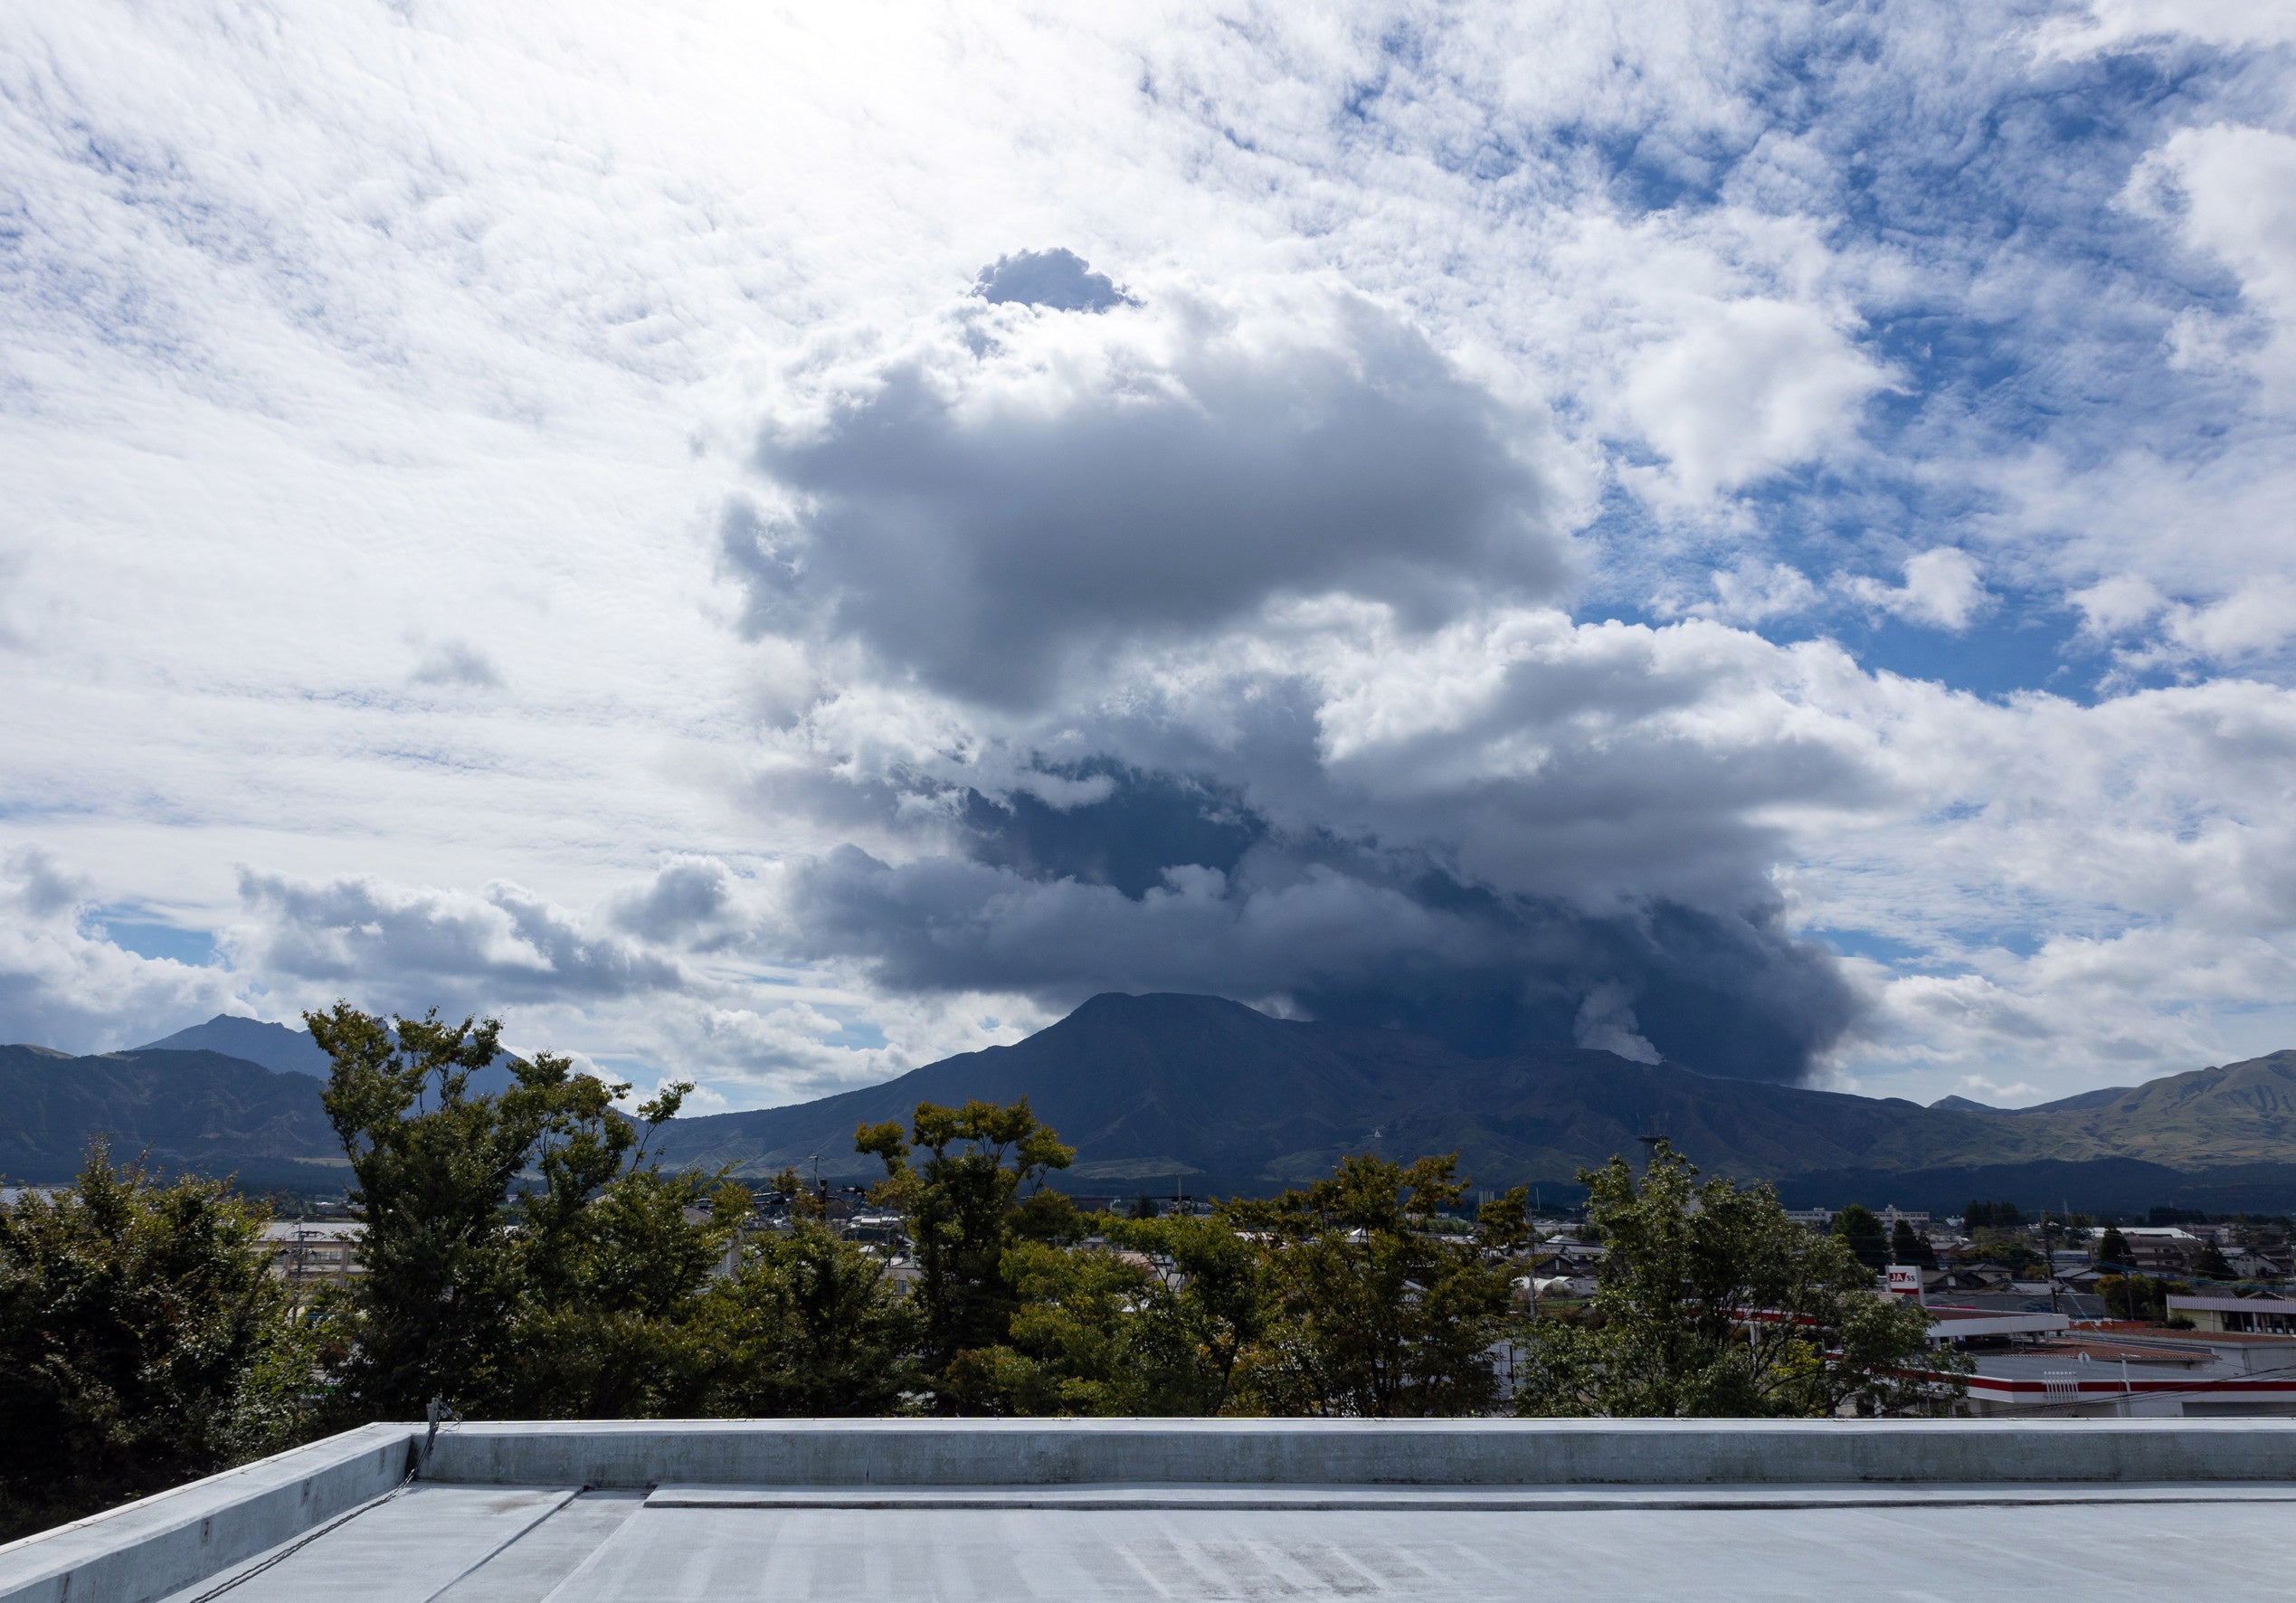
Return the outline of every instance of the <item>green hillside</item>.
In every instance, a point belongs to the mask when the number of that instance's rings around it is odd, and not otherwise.
[[[871,1177],[877,1166],[851,1149],[858,1124],[906,1117],[918,1101],[1029,1100],[1079,1154],[1062,1182],[1078,1190],[1263,1191],[1325,1173],[1342,1155],[1368,1151],[1399,1159],[1456,1151],[1477,1186],[1570,1185],[1574,1173],[1660,1133],[1707,1171],[1772,1181],[1806,1200],[1965,1199],[1974,1193],[2126,1208],[2206,1194],[2232,1208],[2296,1207],[2296,1051],[2086,1094],[2034,1109],[2000,1110],[1954,1098],[1935,1105],[1729,1079],[1564,1046],[1482,1060],[1405,1032],[1276,1020],[1231,1001],[1204,996],[1104,994],[1026,1041],[939,1061],[891,1081],[792,1107],[676,1120],[656,1140],[668,1162],[762,1179],[788,1165],[843,1181]],[[0,1174],[21,1181],[64,1178],[98,1130],[166,1165],[239,1171],[249,1184],[340,1185],[341,1158],[318,1104],[319,1080],[210,1051],[147,1050],[76,1058],[33,1047],[0,1048]]]

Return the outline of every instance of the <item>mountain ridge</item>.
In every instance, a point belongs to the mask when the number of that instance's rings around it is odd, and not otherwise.
[[[2056,1201],[2068,1190],[2168,1202],[2187,1193],[2252,1199],[2240,1206],[2296,1207],[2296,1050],[2081,1094],[2033,1108],[2004,1110],[1950,1097],[1933,1105],[1701,1075],[1669,1063],[1641,1064],[1595,1049],[1556,1046],[1485,1059],[1405,1031],[1276,1019],[1217,997],[1107,992],[1023,1041],[939,1060],[887,1081],[785,1107],[672,1120],[653,1143],[667,1162],[763,1179],[787,1165],[846,1181],[873,1177],[878,1165],[851,1150],[858,1124],[907,1119],[918,1101],[1013,1100],[1022,1095],[1080,1155],[1060,1181],[1073,1190],[1265,1190],[1317,1177],[1345,1154],[1368,1150],[1401,1160],[1455,1151],[1478,1187],[1523,1182],[1570,1189],[1575,1172],[1661,1133],[1705,1171],[1775,1182],[1787,1196],[1824,1189],[1879,1201],[1967,1192]],[[222,1053],[159,1046],[78,1058],[33,1045],[0,1048],[0,1104],[17,1111],[0,1129],[0,1172],[23,1181],[67,1177],[90,1133],[109,1130],[120,1152],[148,1149],[162,1164],[332,1177],[340,1185],[342,1159],[318,1104],[319,1078]],[[195,1039],[220,1022],[265,1046],[299,1031],[227,1019],[163,1039]]]
[[[341,1185],[344,1159],[311,1077],[207,1051],[143,1049],[75,1057],[37,1046],[0,1046],[0,1105],[10,1111],[0,1125],[0,1172],[13,1181],[40,1183],[66,1180],[76,1172],[88,1143],[99,1133],[111,1136],[115,1162],[147,1155],[159,1169],[237,1170],[251,1183],[308,1183]]]
[[[1482,1059],[1404,1032],[1271,1019],[1240,1004],[1206,996],[1102,994],[1026,1041],[941,1060],[885,1083],[782,1108],[678,1120],[661,1131],[657,1146],[672,1161],[755,1177],[820,1157],[823,1175],[858,1179],[875,1166],[849,1150],[855,1124],[906,1116],[916,1101],[1010,1100],[1021,1094],[1080,1153],[1063,1182],[1075,1187],[1173,1175],[1232,1189],[1258,1189],[1313,1178],[1349,1152],[1369,1150],[1400,1158],[1455,1150],[1478,1183],[1569,1183],[1575,1172],[1659,1132],[1703,1167],[1750,1180],[1780,1181],[1805,1173],[1913,1172],[2136,1158],[2173,1169],[2296,1161],[2296,1051],[2076,1096],[2031,1110],[1921,1106],[1908,1101],[1702,1076],[1671,1064],[1642,1064],[1589,1048],[1557,1047]]]

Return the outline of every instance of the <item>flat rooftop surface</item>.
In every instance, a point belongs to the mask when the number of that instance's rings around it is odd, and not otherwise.
[[[2296,1488],[2286,1485],[1585,1487],[1508,1488],[1084,1486],[964,1487],[661,1486],[648,1492],[420,1483],[290,1551],[275,1550],[171,1595],[168,1603],[190,1603],[243,1574],[215,1603],[684,1603],[698,1600],[981,1600],[1367,1598],[1776,1599],[1911,1598],[2158,1599],[2203,1589],[2213,1598],[2286,1598]]]

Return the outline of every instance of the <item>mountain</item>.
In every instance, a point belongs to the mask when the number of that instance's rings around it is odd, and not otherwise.
[[[325,1080],[330,1075],[331,1060],[306,1031],[282,1025],[220,1013],[206,1022],[188,1028],[133,1050],[169,1049],[210,1051],[250,1061],[276,1071],[299,1073]],[[489,1066],[472,1074],[470,1088],[476,1094],[498,1094],[513,1085],[512,1054],[498,1051]]]
[[[194,1025],[132,1050],[204,1050],[251,1062],[275,1071],[301,1073],[323,1079],[329,1075],[330,1059],[307,1032],[280,1024],[221,1014],[202,1024]]]
[[[0,1046],[0,1106],[9,1110],[0,1127],[0,1174],[15,1182],[55,1182],[75,1174],[90,1139],[109,1133],[116,1161],[146,1153],[157,1168],[238,1172],[246,1185],[340,1189],[348,1174],[320,1104],[318,1084],[307,1074],[278,1072],[251,1061],[204,1050],[146,1049],[78,1057],[33,1046]]]
[[[1326,1173],[1341,1156],[1367,1150],[1401,1160],[1456,1151],[1477,1187],[1532,1183],[1567,1194],[1576,1171],[1637,1150],[1637,1137],[1661,1133],[1706,1171],[1774,1181],[1789,1203],[1874,1202],[1950,1209],[1974,1196],[2094,1209],[2177,1206],[2271,1211],[2296,1208],[2296,1051],[2007,1111],[1950,1096],[1925,1108],[1908,1102],[1708,1077],[1563,1046],[1483,1059],[1403,1031],[1278,1020],[1207,996],[1105,994],[1026,1041],[943,1060],[882,1084],[792,1107],[673,1120],[655,1140],[668,1162],[764,1178],[786,1166],[855,1181],[878,1171],[851,1148],[858,1124],[907,1119],[917,1102],[1010,1101],[1023,1096],[1079,1154],[1061,1183],[1082,1192],[1162,1191],[1177,1179],[1197,1192],[1263,1191]],[[238,1055],[160,1045],[79,1058],[35,1047],[0,1047],[0,1174],[19,1181],[67,1178],[90,1134],[109,1130],[123,1156],[146,1148],[161,1165],[238,1172],[250,1186],[340,1187],[346,1176],[308,1067],[280,1070]],[[167,1039],[223,1040],[284,1059],[308,1039],[281,1027],[225,1017]],[[506,1082],[499,1064],[480,1081]]]
[[[656,1140],[668,1161],[762,1178],[787,1165],[849,1180],[877,1171],[850,1144],[858,1124],[907,1117],[916,1102],[1010,1101],[1020,1096],[1079,1152],[1062,1182],[1077,1190],[1120,1190],[1182,1178],[1194,1190],[1260,1190],[1316,1176],[1346,1153],[1369,1150],[1400,1159],[1456,1150],[1477,1185],[1570,1185],[1576,1170],[1637,1149],[1637,1136],[1662,1133],[1706,1171],[1783,1182],[1813,1176],[1882,1194],[1901,1176],[1927,1187],[1987,1181],[1999,1187],[2030,1169],[2035,1200],[2090,1177],[2118,1190],[2181,1185],[2202,1172],[2248,1164],[2243,1186],[2296,1192],[2296,1052],[2064,1100],[2036,1110],[2000,1110],[1955,1098],[1935,1105],[1700,1076],[1670,1064],[1638,1064],[1602,1051],[1559,1047],[1485,1060],[1404,1032],[1275,1020],[1236,1003],[1202,996],[1103,994],[1024,1042],[945,1059],[883,1084],[790,1107],[675,1120]]]

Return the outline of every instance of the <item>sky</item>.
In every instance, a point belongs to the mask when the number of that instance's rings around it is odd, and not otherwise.
[[[773,7],[745,1],[0,5],[0,1039],[109,1051],[223,1011],[288,1020],[316,1005],[476,1014],[640,1086],[693,1077],[697,1112],[810,1098],[1029,1033],[1100,990],[1215,991],[1286,1016],[1422,1029],[1476,1053],[1568,1041],[1733,1077],[2018,1105],[2296,1045],[2296,5],[2225,0],[1936,3]]]

